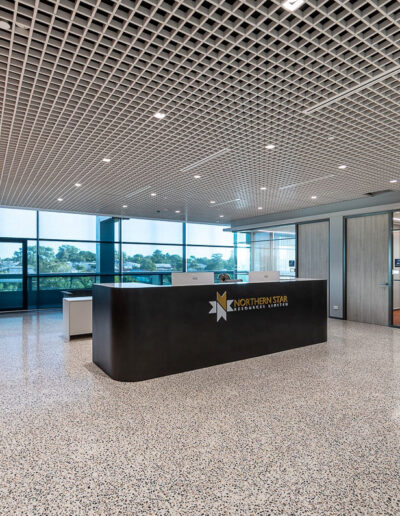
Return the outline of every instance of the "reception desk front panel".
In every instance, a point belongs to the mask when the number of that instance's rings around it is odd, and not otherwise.
[[[327,337],[326,280],[298,280],[253,284],[226,284],[195,286],[158,287],[139,284],[121,284],[93,285],[93,361],[115,380],[126,381],[137,381],[277,352],[326,341]]]

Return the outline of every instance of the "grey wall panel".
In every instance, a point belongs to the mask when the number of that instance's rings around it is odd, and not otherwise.
[[[389,221],[388,213],[361,217],[348,218],[346,222],[346,287],[347,319],[355,321],[385,325],[389,323],[389,289],[387,285],[389,277],[389,248],[388,243]]]
[[[329,279],[329,221],[319,221],[319,222],[300,224],[298,226],[298,239],[297,243],[298,247],[298,277],[302,278]],[[328,301],[327,306],[329,315],[329,281],[327,291]]]
[[[313,223],[302,224],[298,224],[298,277],[303,278],[329,279],[329,221],[322,221]]]

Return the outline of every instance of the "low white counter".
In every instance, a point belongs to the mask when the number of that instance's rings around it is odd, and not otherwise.
[[[92,333],[92,296],[88,297],[67,297],[63,298],[63,326],[64,338],[69,341],[71,336],[90,334]]]

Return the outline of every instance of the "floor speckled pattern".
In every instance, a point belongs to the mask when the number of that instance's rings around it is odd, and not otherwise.
[[[400,508],[400,329],[330,320],[328,343],[139,383],[118,383],[105,376],[91,361],[91,339],[75,340],[65,344],[61,336],[61,314],[57,312],[0,315],[0,515],[310,515],[399,515]]]

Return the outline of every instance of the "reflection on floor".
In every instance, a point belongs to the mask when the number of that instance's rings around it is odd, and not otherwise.
[[[393,310],[393,325],[396,326],[400,326],[400,309],[395,309],[397,310]]]
[[[0,514],[73,514],[92,515],[114,514],[235,515],[243,514],[300,515],[399,514],[400,366],[400,329],[330,320],[329,343],[134,384],[113,382],[91,363],[91,339],[63,343],[61,335],[61,314],[54,312],[0,316]]]

